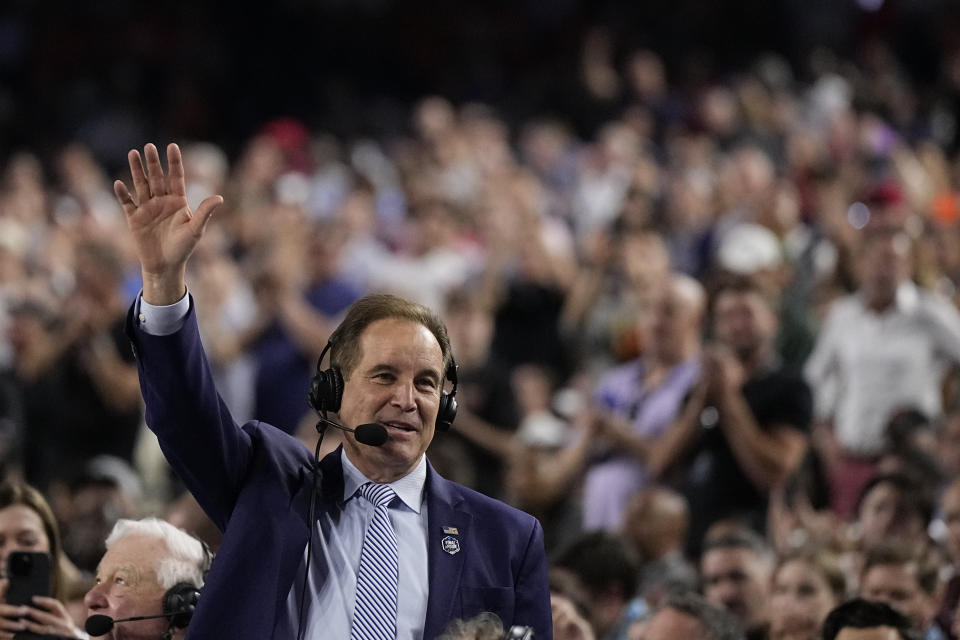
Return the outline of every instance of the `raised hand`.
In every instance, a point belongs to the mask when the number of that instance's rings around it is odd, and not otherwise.
[[[178,145],[172,143],[167,147],[168,173],[164,174],[157,148],[152,143],[144,147],[145,168],[138,150],[131,150],[128,155],[134,190],[134,195],[120,179],[114,183],[115,194],[123,209],[134,240],[144,282],[143,297],[146,302],[158,305],[173,304],[185,294],[185,267],[214,209],[224,201],[219,195],[206,198],[194,213],[187,204],[182,156]]]

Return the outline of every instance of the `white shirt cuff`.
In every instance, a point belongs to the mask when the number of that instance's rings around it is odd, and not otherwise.
[[[138,324],[141,330],[150,335],[163,336],[175,333],[183,326],[185,318],[190,309],[189,294],[187,293],[179,300],[171,305],[159,306],[151,305],[144,300],[141,291],[137,301],[138,306],[137,313]]]

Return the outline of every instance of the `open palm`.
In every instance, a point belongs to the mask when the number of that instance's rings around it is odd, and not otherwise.
[[[203,201],[194,213],[187,204],[182,156],[178,145],[170,144],[167,149],[168,173],[164,174],[157,149],[152,143],[144,147],[145,167],[137,150],[130,150],[128,157],[133,182],[134,194],[119,180],[114,183],[115,194],[123,209],[135,242],[137,255],[140,262],[145,280],[154,279],[175,282],[182,279],[187,260],[202,235],[206,223],[213,211],[222,201],[221,196],[213,196]]]

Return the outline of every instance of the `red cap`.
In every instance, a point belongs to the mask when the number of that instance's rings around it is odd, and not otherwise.
[[[902,203],[905,199],[902,187],[898,183],[891,180],[886,180],[874,184],[867,189],[863,199],[866,204],[871,205],[897,205]]]
[[[293,118],[279,118],[266,124],[262,130],[262,134],[272,139],[283,152],[289,169],[306,173],[311,172],[310,142],[311,138],[309,130],[300,122]]]

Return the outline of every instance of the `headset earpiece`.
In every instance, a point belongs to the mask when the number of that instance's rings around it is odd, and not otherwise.
[[[436,423],[436,429],[439,431],[446,431],[450,429],[457,413],[458,406],[456,396],[458,383],[457,376],[457,365],[452,357],[445,373],[445,378],[452,383],[452,388],[450,392],[442,392],[440,399]]]
[[[317,412],[329,411],[334,413],[339,412],[344,385],[342,374],[338,368],[334,367],[325,370],[321,369],[324,356],[331,347],[331,343],[329,341],[318,358],[317,370],[311,381],[311,385],[308,397],[308,404]]]
[[[192,583],[182,582],[173,586],[164,594],[162,603],[163,613],[169,617],[171,627],[178,628],[186,628],[189,624],[200,596],[200,591]]]

